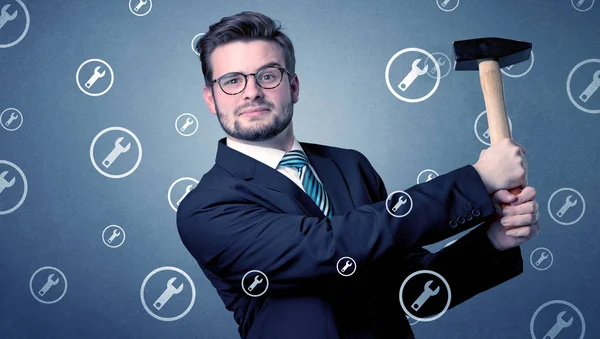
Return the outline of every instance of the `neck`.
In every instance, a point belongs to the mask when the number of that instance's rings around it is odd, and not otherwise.
[[[291,121],[290,124],[280,133],[276,136],[271,139],[262,141],[250,141],[238,139],[231,136],[226,137],[238,142],[246,144],[278,149],[286,152],[290,151],[293,145],[294,141],[293,125]]]

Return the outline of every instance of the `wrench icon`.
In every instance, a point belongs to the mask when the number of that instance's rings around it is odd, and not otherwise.
[[[440,5],[445,8],[450,1],[451,0],[444,0],[444,2]]]
[[[540,257],[536,262],[535,265],[538,266],[546,259],[548,258],[548,254],[546,252],[542,252],[542,253]]]
[[[421,307],[431,296],[435,296],[439,293],[440,287],[438,286],[435,290],[431,290],[430,286],[433,282],[433,280],[431,280],[426,283],[424,287],[424,290],[421,294],[411,306],[413,310],[418,311]]]
[[[418,63],[423,59],[417,59],[412,63],[412,67],[411,70],[405,77],[398,86],[402,91],[405,91],[414,81],[417,77],[422,75],[426,73],[429,65],[427,63],[423,69],[418,68]]]
[[[400,196],[397,202],[392,208],[392,212],[396,212],[399,208],[401,206],[407,202],[407,200],[404,196]]]
[[[173,287],[173,283],[176,279],[176,277],[172,277],[174,278],[169,279],[165,290],[160,296],[153,304],[154,307],[158,310],[159,310],[163,307],[165,303],[169,301],[171,297],[175,294],[179,294],[183,289],[184,285],[184,283],[180,283],[182,284],[177,288]]]
[[[248,287],[248,291],[252,291],[258,284],[262,283],[263,279],[259,276],[261,275],[256,275],[252,284]]]
[[[15,182],[16,178],[14,177],[9,181],[6,180],[5,177],[8,172],[9,171],[5,171],[0,174],[0,195],[6,187],[7,188],[8,188],[13,186]]]
[[[9,118],[5,123],[5,126],[9,127],[11,123],[18,118],[18,116],[15,112],[11,112],[11,114]]]
[[[342,267],[340,271],[342,272],[345,272],[351,265],[352,267],[352,262],[349,260],[347,260],[343,268]]]
[[[584,103],[588,101],[588,100],[600,87],[600,70],[599,70],[594,73],[592,81],[582,93],[579,97],[579,99],[583,101]]]
[[[98,79],[104,77],[106,72],[104,69],[102,73],[99,72],[101,66],[97,66],[94,70],[94,72],[92,76],[90,78],[85,84],[85,87],[89,89]]]
[[[53,273],[49,275],[46,283],[45,284],[38,293],[40,296],[44,296],[48,290],[59,282],[60,278],[55,279],[57,280],[52,280],[54,276],[54,273]]]
[[[13,20],[17,17],[18,13],[18,10],[15,10],[12,15],[9,15],[7,11],[11,4],[7,4],[2,7],[0,14],[0,29],[8,22]]]
[[[127,146],[123,147],[120,143],[123,141],[124,137],[119,137],[115,142],[114,148],[109,154],[102,162],[103,165],[108,169],[119,155],[126,152],[130,150],[131,143],[128,143]]]
[[[581,7],[581,5],[587,0],[579,0],[576,5],[577,7]]]
[[[568,321],[564,321],[563,316],[565,315],[566,311],[562,311],[557,315],[556,322],[553,327],[549,330],[543,338],[544,339],[554,339],[562,329],[571,326],[573,320],[572,316]]]
[[[140,1],[134,9],[135,12],[138,12],[140,8],[146,4],[147,4],[148,0],[140,0]]]
[[[577,204],[577,200],[573,201],[569,201],[572,197],[572,195],[569,195],[565,200],[565,202],[556,215],[559,217],[562,217],[566,211]]]
[[[185,124],[179,129],[182,131],[182,132],[186,130],[189,125],[193,124],[193,120],[192,119],[188,117],[186,120]]]
[[[178,207],[181,202],[187,195],[191,190],[193,186],[193,185],[189,184],[191,185],[188,185],[186,189],[186,193],[181,197],[177,203]]]
[[[433,175],[431,172],[428,176],[428,177],[426,181],[427,182],[428,182],[433,179]]]
[[[121,234],[117,229],[114,229],[112,235],[110,237],[107,241],[108,243],[112,243],[113,240]]]
[[[437,59],[439,66],[441,66],[445,65],[445,59],[441,57]],[[434,67],[432,67],[430,71],[431,74],[435,75],[437,72],[436,68]]]

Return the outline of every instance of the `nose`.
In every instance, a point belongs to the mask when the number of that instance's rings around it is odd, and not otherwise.
[[[247,80],[246,87],[244,91],[246,97],[255,97],[261,94],[262,93],[262,89],[263,88],[258,85],[256,77],[252,75],[248,75],[250,76],[247,76]]]

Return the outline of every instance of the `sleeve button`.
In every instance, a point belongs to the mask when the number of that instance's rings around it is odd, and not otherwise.
[[[455,228],[457,225],[457,221],[453,219],[453,220],[450,221],[449,225],[451,228]]]
[[[467,221],[471,221],[473,218],[471,214],[470,213],[466,213],[465,216],[465,217]]]
[[[480,215],[480,213],[478,209],[473,209],[471,212],[471,214],[475,217],[481,216]]]
[[[466,221],[464,217],[460,216],[457,218],[457,220],[460,224],[464,224]]]

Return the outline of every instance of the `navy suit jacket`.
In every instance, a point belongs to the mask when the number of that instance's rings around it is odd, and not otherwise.
[[[224,137],[218,141],[216,162],[180,204],[177,213],[178,232],[184,245],[197,262],[220,296],[227,310],[232,311],[241,339],[332,339],[415,338],[399,301],[399,288],[410,273],[426,268],[442,275],[450,285],[452,295],[450,308],[521,273],[523,264],[520,247],[498,252],[486,237],[486,228],[495,213],[492,201],[475,169],[468,165],[403,190],[412,197],[412,211],[402,218],[391,216],[386,207],[387,192],[382,180],[365,156],[355,150],[301,142],[308,159],[320,178],[336,213],[328,219],[306,193],[287,177],[276,170],[227,146]],[[261,297],[251,297],[242,290],[241,280],[251,270],[259,270],[268,276],[269,287]],[[442,240],[481,224],[450,245],[433,254],[422,247]],[[353,258],[357,266],[353,276],[345,277],[337,272],[336,262],[345,255]]]

